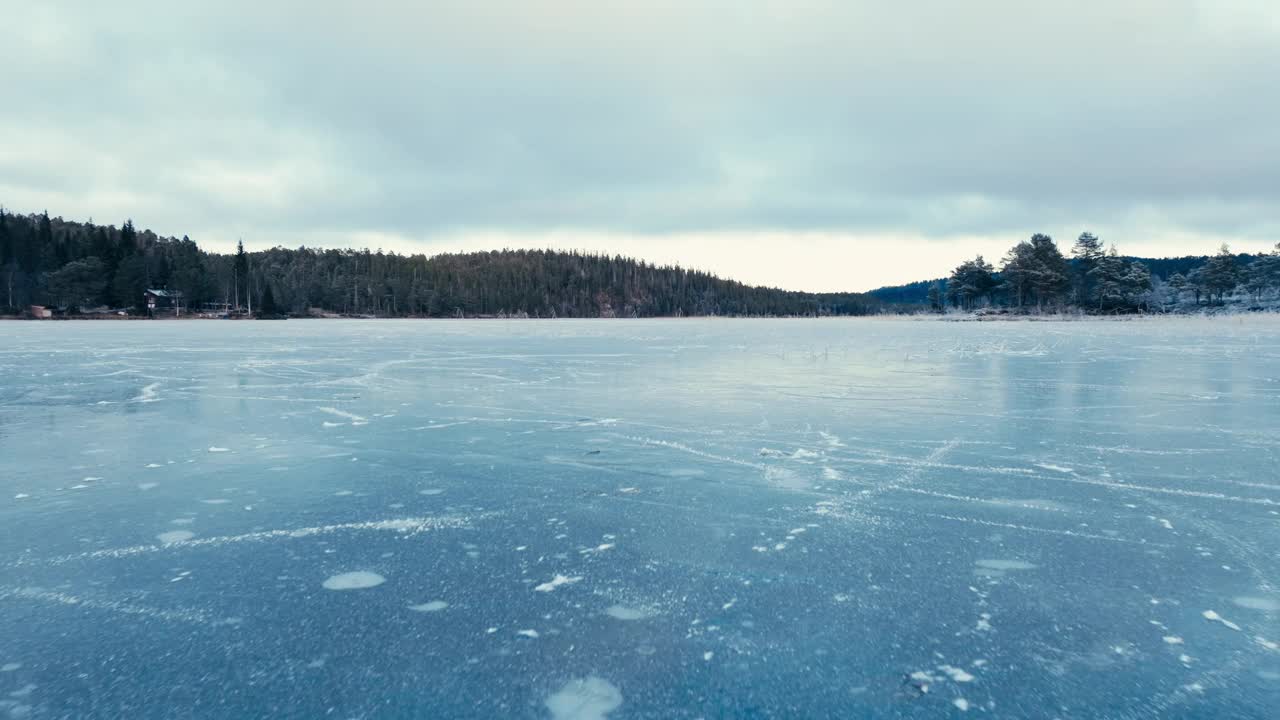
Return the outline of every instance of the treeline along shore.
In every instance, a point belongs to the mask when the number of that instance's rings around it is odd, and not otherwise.
[[[1073,313],[1103,314],[1182,311],[1231,306],[1266,307],[1280,292],[1280,249],[1264,255],[1233,255],[1225,246],[1214,256],[1150,260],[1123,257],[1087,232],[1066,255],[1049,236],[1037,234],[1011,248],[998,269],[981,257],[958,266],[950,277],[861,293],[810,293],[747,285],[707,273],[616,256],[549,250],[515,250],[427,255],[351,249],[282,248],[229,254],[207,252],[187,237],[162,237],[127,220],[119,227],[34,214],[16,214],[0,209],[0,315],[8,317],[328,317],[513,317],[550,318],[726,316],[751,317],[818,317],[930,312]]]

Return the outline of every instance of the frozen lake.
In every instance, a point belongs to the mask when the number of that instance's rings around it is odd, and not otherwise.
[[[1276,718],[1280,696],[1280,319],[1257,317],[1078,323],[957,323],[867,320],[97,322],[0,323],[0,717],[496,717],[573,719],[775,717]]]

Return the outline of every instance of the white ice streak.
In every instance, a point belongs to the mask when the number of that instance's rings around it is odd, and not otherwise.
[[[934,518],[1023,531],[1112,542],[1141,544],[1153,547],[1169,547],[1158,543],[1151,543],[1136,541],[1121,537],[1117,537],[1087,533],[1070,530],[1063,530],[991,521],[981,519],[955,516],[933,513],[918,513],[919,516]],[[894,508],[882,508],[886,510],[892,512]]]
[[[551,592],[561,586],[576,583],[584,579],[580,576],[571,577],[560,574],[556,574],[550,581],[537,585],[534,590],[540,592]]]
[[[994,570],[1008,571],[1013,570],[1030,570],[1035,569],[1039,566],[1028,562],[1019,560],[991,559],[982,559],[975,561],[975,565],[982,568]]]
[[[71,606],[167,621],[209,625],[231,623],[220,623],[200,610],[183,608],[173,609],[163,609],[106,599],[86,598],[55,590],[48,590],[37,587],[0,587],[0,600],[28,600],[58,605]]]
[[[344,418],[354,422],[368,422],[365,417],[352,413],[331,407],[319,407],[317,410],[331,415]]]
[[[1239,607],[1267,612],[1280,612],[1280,599],[1275,598],[1251,596],[1238,596],[1233,598],[1232,602]]]
[[[1036,467],[1043,469],[1066,474],[1071,474],[1075,472],[1072,468],[1050,464],[1041,463],[1037,463]]]
[[[436,530],[464,528],[468,526],[470,518],[462,516],[439,516],[435,517],[414,517],[275,530],[253,532],[236,535],[207,537],[176,542],[106,549],[82,553],[58,556],[42,560],[36,559],[20,560],[12,565],[58,565],[75,561],[129,557],[174,549],[221,546],[240,543],[263,542],[280,539],[297,539],[353,531],[390,531],[409,536]]]

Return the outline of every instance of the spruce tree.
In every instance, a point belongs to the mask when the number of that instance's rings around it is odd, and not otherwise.
[[[236,253],[233,262],[233,278],[235,307],[237,311],[240,307],[240,301],[239,288],[242,281],[246,283],[246,291],[248,291],[248,263],[247,256],[244,250],[242,241],[238,241]]]
[[[259,315],[266,318],[276,317],[279,313],[271,287],[270,283],[266,281],[259,307]]]

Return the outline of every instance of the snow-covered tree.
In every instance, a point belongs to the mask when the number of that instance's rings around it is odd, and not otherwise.
[[[1169,277],[1166,284],[1171,294],[1170,299],[1176,303],[1180,301],[1182,294],[1189,290],[1190,284],[1186,277],[1181,273],[1175,273]]]
[[[1248,266],[1244,273],[1244,284],[1253,296],[1255,301],[1260,301],[1263,295],[1271,291],[1280,291],[1280,242],[1272,253],[1261,255]]]
[[[1115,246],[1112,246],[1107,253],[1100,258],[1089,272],[1090,283],[1093,290],[1091,301],[1095,303],[1096,309],[1100,311],[1110,308],[1116,308],[1124,305],[1127,288],[1127,268],[1125,262],[1119,256]]]
[[[1146,308],[1148,304],[1147,299],[1153,287],[1151,275],[1145,264],[1136,261],[1128,264],[1123,283],[1124,300],[1128,306]]]
[[[1217,254],[1209,258],[1202,269],[1203,283],[1212,303],[1214,295],[1221,303],[1225,298],[1226,294],[1234,290],[1240,281],[1240,275],[1234,257],[1228,246],[1224,243]]]
[[[944,309],[944,298],[940,282],[935,282],[929,286],[927,297],[931,310],[941,313]]]

